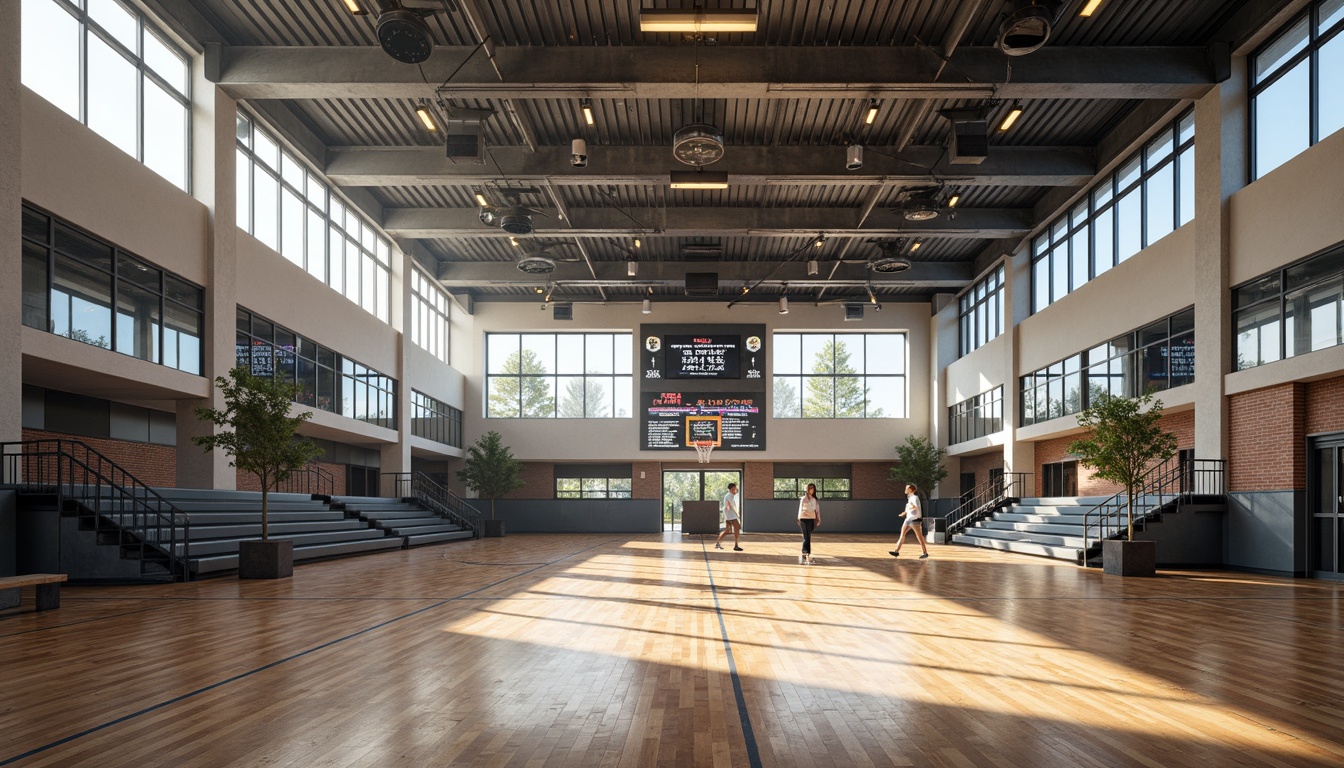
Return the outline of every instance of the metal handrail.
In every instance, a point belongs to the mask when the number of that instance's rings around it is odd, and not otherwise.
[[[415,473],[409,472],[381,473],[382,478],[391,478],[390,481],[394,490],[393,496],[400,498],[408,498],[413,496],[412,485],[413,477]]]
[[[1146,523],[1153,510],[1163,508],[1174,501],[1178,510],[1182,503],[1194,496],[1224,496],[1226,492],[1226,461],[1221,459],[1172,459],[1149,468],[1141,477],[1136,487],[1134,501],[1137,508],[1134,516],[1135,530],[1146,530]],[[1128,530],[1127,499],[1124,491],[1120,491],[1089,509],[1084,515],[1084,546],[1079,559],[1085,560],[1094,543],[1120,535]]]
[[[426,475],[422,472],[415,472],[410,479],[410,492],[407,496],[415,499],[432,511],[470,529],[478,539],[481,535],[481,514],[463,500]]]
[[[946,516],[946,534],[949,538],[975,522],[988,516],[1005,504],[1009,499],[1022,497],[1027,487],[1027,482],[1033,473],[1006,473],[1002,476],[994,477],[976,486],[971,492],[968,499]]]
[[[119,539],[119,546],[137,546],[140,562],[161,561],[175,578],[189,580],[190,517],[157,492],[96,450],[81,441],[58,439],[0,442],[0,482],[26,493],[53,493],[59,510],[68,502],[79,504],[93,512],[94,533],[102,533],[112,526]]]
[[[330,497],[335,494],[335,476],[315,462],[311,462],[304,467],[293,471],[285,481],[277,485],[273,490],[277,492],[307,493],[311,495]]]

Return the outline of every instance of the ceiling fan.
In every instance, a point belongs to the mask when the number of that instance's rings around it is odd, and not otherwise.
[[[504,188],[496,191],[499,197],[503,198],[503,204],[497,204],[486,199],[486,203],[480,208],[479,217],[480,221],[487,226],[497,227],[513,235],[531,235],[534,230],[533,216],[547,216],[545,212],[522,204],[522,196],[526,194],[540,195],[540,190],[533,188]]]
[[[946,200],[944,184],[938,184],[903,189],[899,200],[891,210],[907,221],[929,221],[946,213],[950,219],[955,217],[955,210]]]
[[[558,249],[578,246],[577,241],[551,241],[537,244],[530,244],[525,248],[524,253],[518,260],[516,265],[519,270],[528,274],[549,274],[555,270],[558,262],[579,262],[581,257],[571,254],[558,254]]]

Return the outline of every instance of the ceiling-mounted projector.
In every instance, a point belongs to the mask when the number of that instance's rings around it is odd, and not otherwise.
[[[684,164],[698,167],[711,164],[721,159],[725,153],[724,137],[722,131],[714,126],[706,124],[690,124],[676,131],[673,138],[673,155],[676,160]]]
[[[548,257],[539,255],[529,255],[519,259],[517,263],[517,268],[521,271],[528,274],[547,274],[553,272],[556,268],[556,262],[552,259]]]

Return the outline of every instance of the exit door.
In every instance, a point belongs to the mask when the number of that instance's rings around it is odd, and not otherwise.
[[[1308,529],[1309,572],[1316,578],[1344,580],[1344,435],[1334,435],[1315,439],[1312,444],[1309,465],[1308,492],[1308,507],[1311,517]]]

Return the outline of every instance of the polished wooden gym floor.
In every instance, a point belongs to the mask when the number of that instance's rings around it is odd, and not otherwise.
[[[1155,579],[1121,579],[1049,560],[937,545],[928,561],[911,545],[893,560],[888,537],[817,535],[817,565],[797,565],[797,536],[747,535],[742,553],[715,550],[698,536],[520,535],[300,566],[291,580],[255,583],[223,578],[176,585],[64,589],[60,609],[34,613],[29,592],[21,608],[0,613],[0,766],[576,766],[1344,766],[1344,584],[1220,572],[1165,572]]]

